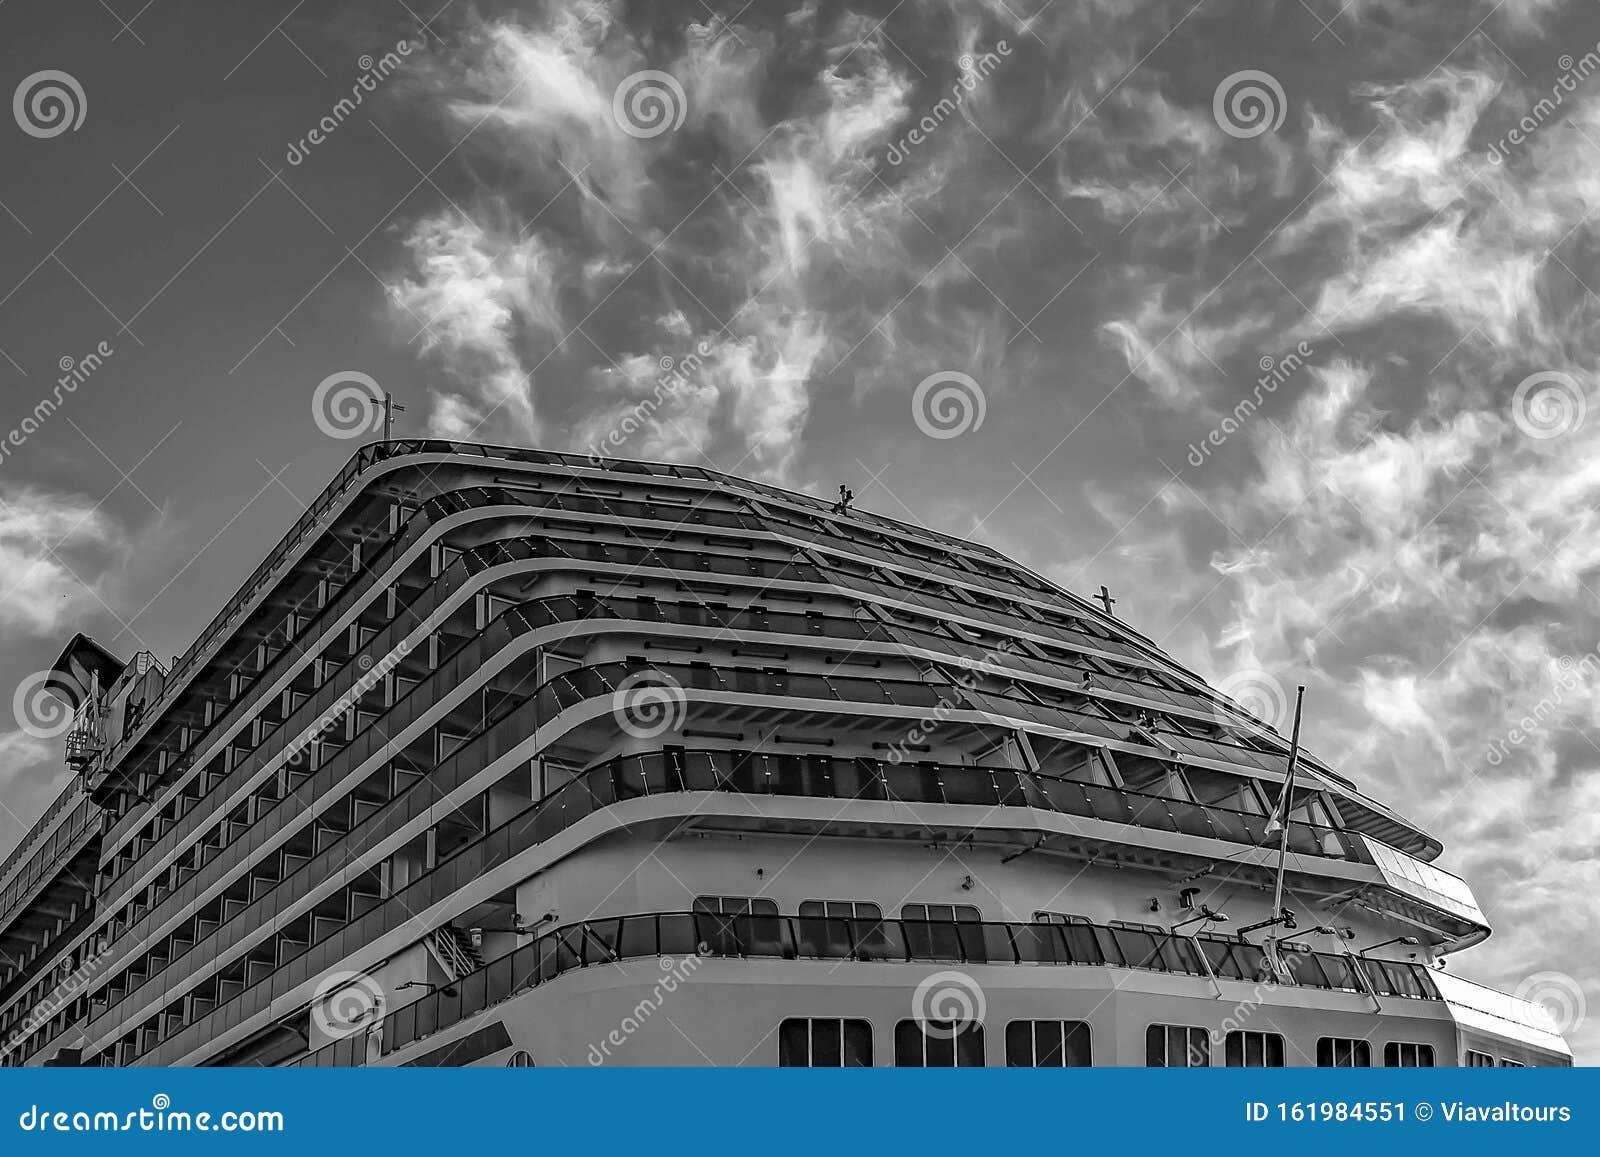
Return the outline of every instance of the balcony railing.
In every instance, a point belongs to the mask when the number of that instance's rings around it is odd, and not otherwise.
[[[204,1041],[208,1022],[226,1027],[264,1007],[274,999],[529,848],[547,840],[592,813],[628,799],[693,791],[718,791],[738,794],[1035,808],[1135,826],[1273,847],[1262,817],[1021,771],[936,764],[891,764],[874,760],[752,753],[721,750],[627,756],[590,769],[462,849],[404,889],[304,951],[178,1035]],[[442,797],[535,730],[529,713],[517,710],[441,763],[438,768],[254,900],[184,954],[145,978],[88,1026],[93,1038],[121,1007],[147,995],[175,991],[187,975],[268,927],[340,868],[429,811]],[[1300,853],[1354,858],[1344,832],[1292,822],[1289,845]],[[158,1063],[168,1063],[191,1047],[160,1043]],[[618,683],[603,679],[596,689],[608,694]]]
[[[372,1053],[367,1037],[376,1032],[378,1055],[385,1056],[570,971],[651,957],[804,960],[845,962],[1103,966],[1277,985],[1260,947],[1240,940],[1163,934],[1136,928],[1090,924],[913,921],[784,916],[728,916],[699,913],[665,913],[608,918],[575,923],[543,935],[452,984],[452,991],[435,991],[399,1009],[366,1030],[331,1043],[295,1062],[298,1066],[327,1067],[365,1064]],[[1339,953],[1309,951],[1284,954],[1291,986],[1437,1001],[1439,993],[1426,969],[1408,962],[1362,960]]]
[[[98,831],[102,820],[102,810],[86,798],[80,798],[75,808],[62,824],[45,840],[34,844],[29,858],[0,895],[0,930],[4,929],[39,884],[59,870],[80,839],[89,833]],[[92,880],[82,882],[85,891],[92,891]]]

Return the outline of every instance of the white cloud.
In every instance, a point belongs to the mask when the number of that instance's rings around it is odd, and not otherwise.
[[[0,488],[0,628],[32,637],[56,634],[97,604],[97,585],[107,550],[121,547],[121,530],[106,513],[81,498],[50,493],[36,489]]]

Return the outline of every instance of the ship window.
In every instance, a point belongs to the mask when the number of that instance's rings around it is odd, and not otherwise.
[[[507,1067],[537,1067],[529,1051],[519,1049],[512,1053],[505,1063]]]
[[[1257,815],[1266,814],[1252,780],[1197,766],[1184,768],[1184,774],[1197,802],[1208,806],[1221,807]]]
[[[800,917],[824,917],[880,920],[883,916],[880,907],[873,902],[847,901],[813,901],[801,902],[798,913]]]
[[[1017,1020],[1009,1023],[1006,1030],[1006,1062],[1008,1067],[1086,1067],[1092,1065],[1090,1027],[1086,1021]]]
[[[1087,925],[1091,923],[1085,916],[1044,911],[1036,911],[1033,915],[1033,923],[1039,923],[1065,925],[1071,924],[1082,925]]]
[[[779,1067],[870,1067],[873,1063],[872,1033],[870,1024],[865,1019],[789,1018],[782,1022],[779,1033]]]
[[[1284,1039],[1281,1034],[1258,1031],[1237,1030],[1228,1033],[1225,1042],[1225,1066],[1230,1067],[1284,1067]]]
[[[1196,1026],[1152,1024],[1146,1030],[1146,1065],[1150,1067],[1209,1067],[1211,1063],[1211,1037],[1206,1030]]]
[[[1495,1058],[1492,1054],[1470,1050],[1466,1051],[1466,1067],[1495,1067],[1496,1063]]]
[[[912,921],[945,922],[979,922],[982,918],[977,908],[969,905],[927,904],[905,904],[901,911],[901,919]]]
[[[700,896],[693,901],[693,912],[700,913],[722,915],[739,915],[778,916],[778,906],[774,900],[763,898]]]
[[[1323,1037],[1318,1040],[1316,1061],[1318,1067],[1371,1067],[1371,1052],[1370,1045],[1366,1040],[1334,1037]]]
[[[895,1035],[895,1063],[897,1067],[983,1067],[985,1063],[983,1025],[976,1022],[907,1019],[897,1023]]]
[[[1527,1067],[1521,1062],[1508,1059],[1502,1059],[1500,1062],[1500,1067],[1510,1067],[1512,1068]]]
[[[1434,1067],[1435,1062],[1433,1045],[1405,1042],[1390,1042],[1384,1046],[1384,1066],[1389,1067]]]

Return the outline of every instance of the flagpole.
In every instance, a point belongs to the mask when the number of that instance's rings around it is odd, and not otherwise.
[[[1290,816],[1298,757],[1303,701],[1305,686],[1299,685],[1297,691],[1290,750],[1285,781],[1276,819],[1281,824],[1274,897],[1271,915],[1275,918],[1281,918]],[[1279,959],[1277,948],[1277,928],[1275,924],[1267,939],[1267,955],[1276,973],[1278,971]]]

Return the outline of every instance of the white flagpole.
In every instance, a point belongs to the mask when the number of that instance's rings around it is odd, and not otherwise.
[[[1304,689],[1302,685],[1297,688],[1297,693],[1290,751],[1283,790],[1274,819],[1280,826],[1280,834],[1272,917],[1281,919],[1289,826],[1298,757]],[[1278,926],[1274,925],[1266,942],[1267,957],[1276,975],[1282,975],[1277,947],[1278,938],[1277,931]]]

